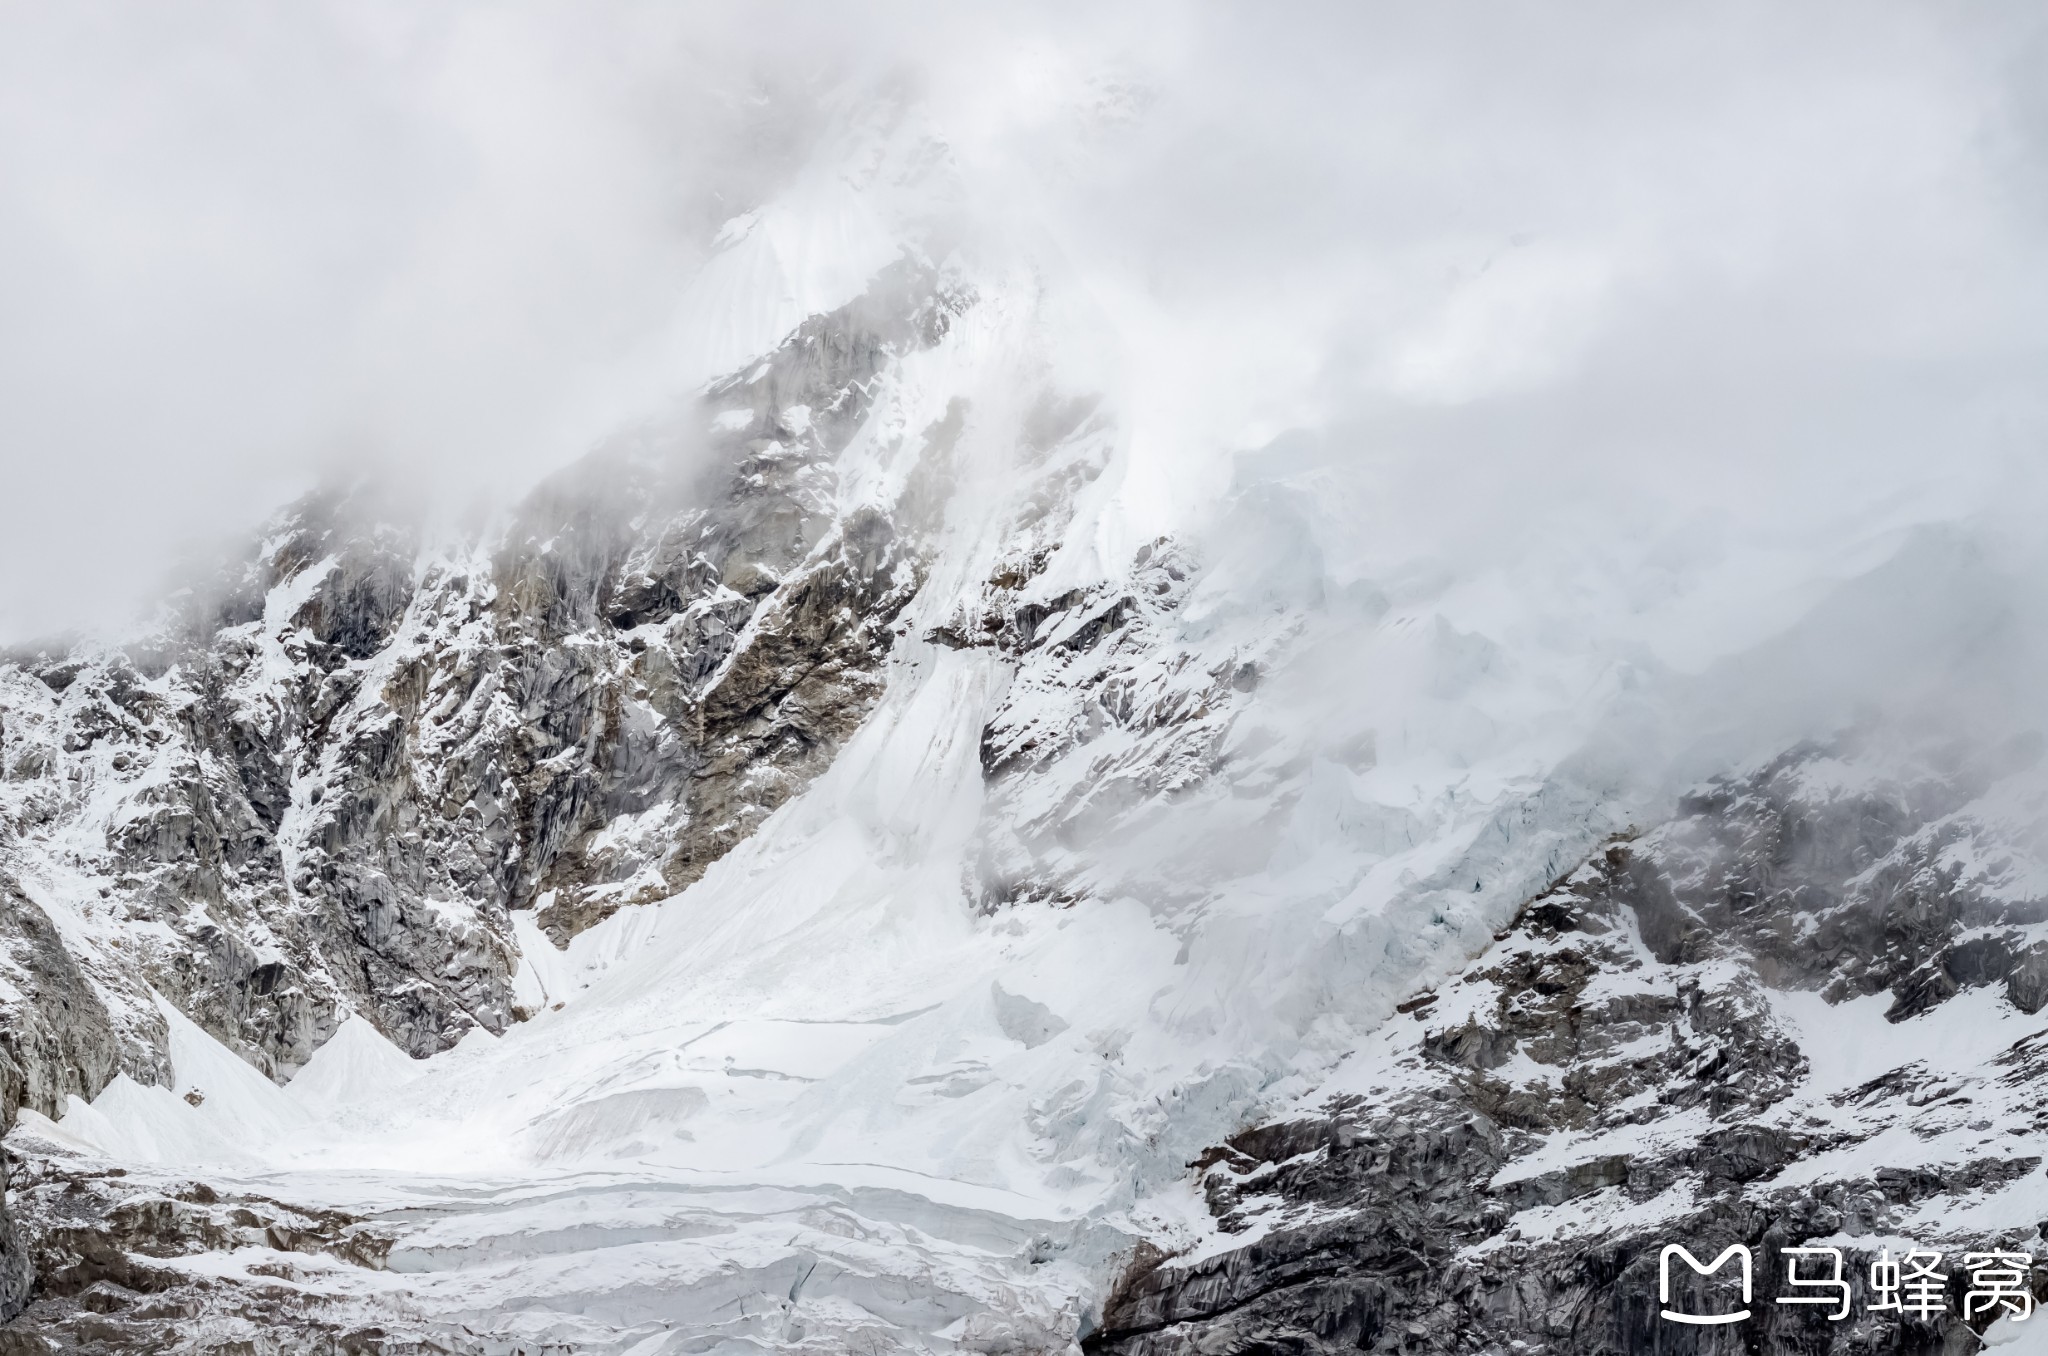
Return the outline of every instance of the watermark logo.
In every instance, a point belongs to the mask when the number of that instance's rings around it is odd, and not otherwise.
[[[1665,1245],[1659,1256],[1659,1296],[1663,1320],[1688,1325],[1719,1325],[1741,1322],[1751,1317],[1752,1253],[1743,1245],[1730,1245],[1709,1263],[1703,1263],[1683,1245]],[[1867,1312],[1931,1319],[1949,1313],[1949,1273],[1943,1270],[1943,1253],[1914,1247],[1895,1261],[1888,1247],[1870,1264]],[[2032,1316],[2035,1302],[2030,1283],[2033,1255],[2023,1252],[1991,1251],[1963,1253],[1962,1265],[1968,1279],[1961,1312],[1966,1319],[1992,1314],[2019,1322]],[[1777,1305],[1830,1306],[1827,1321],[1838,1322],[1850,1318],[1854,1298],[1841,1249],[1832,1247],[1806,1246],[1778,1249],[1784,1263],[1783,1292],[1774,1298]],[[1673,1260],[1681,1261],[1698,1276],[1713,1276],[1732,1261],[1737,1262],[1743,1308],[1719,1313],[1688,1313],[1671,1308]]]
[[[1659,1266],[1659,1294],[1663,1319],[1683,1324],[1716,1325],[1739,1322],[1751,1317],[1748,1308],[1724,1314],[1710,1315],[1685,1314],[1671,1309],[1671,1265],[1674,1258],[1682,1259],[1697,1275],[1712,1275],[1733,1258],[1740,1263],[1741,1297],[1745,1306],[1750,1302],[1752,1285],[1752,1253],[1744,1245],[1730,1245],[1710,1264],[1704,1264],[1683,1246],[1672,1244],[1661,1250]]]

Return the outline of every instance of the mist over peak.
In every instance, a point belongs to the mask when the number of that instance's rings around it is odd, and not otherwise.
[[[502,499],[762,347],[803,315],[842,304],[899,252],[1004,260],[1037,272],[1070,320],[1058,360],[1122,408],[1132,444],[1126,498],[1162,529],[1226,485],[1228,458],[1294,426],[1348,430],[1359,457],[1421,455],[1479,500],[1516,474],[1557,498],[1594,481],[1663,479],[1662,495],[1712,494],[1763,477],[1738,515],[1909,481],[1937,446],[1952,483],[1993,458],[2026,458],[2040,421],[2025,375],[2039,355],[2038,119],[2007,55],[2039,37],[2020,15],[1880,7],[1852,25],[1740,6],[1705,16],[1606,10],[1560,26],[1515,16],[1316,6],[1254,34],[1230,10],[1193,4],[939,19],[884,5],[833,14],[620,5],[572,14],[554,7],[311,7],[287,17],[236,10],[118,25],[95,6],[13,9],[0,147],[6,166],[8,478],[17,515],[0,628],[14,635],[114,620],[148,601],[162,560],[195,539],[242,531],[318,477],[378,465],[426,499]]]

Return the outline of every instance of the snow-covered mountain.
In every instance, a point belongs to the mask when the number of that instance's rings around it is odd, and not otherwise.
[[[1653,1258],[1665,1240],[2032,1246],[2045,1216],[2033,1047],[2048,1028],[2048,778],[2032,704],[2040,599],[2025,553],[1989,529],[1900,506],[1784,545],[1699,541],[1589,507],[1467,557],[1376,535],[1375,473],[1308,439],[1245,450],[1198,509],[1161,513],[1112,379],[1075,371],[1088,309],[1048,259],[952,240],[943,154],[894,126],[725,230],[676,349],[688,397],[564,470],[497,523],[459,532],[419,526],[367,489],[293,504],[215,584],[174,598],[145,635],[17,654],[0,667],[0,1071],[11,1167],[7,1350],[504,1353],[1938,1350],[1965,1327],[1776,1317],[1756,1334],[1656,1327]]]

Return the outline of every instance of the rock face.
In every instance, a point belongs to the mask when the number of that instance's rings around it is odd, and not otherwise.
[[[381,1274],[390,1241],[374,1227],[339,1211],[298,1209],[251,1192],[223,1194],[206,1183],[164,1174],[135,1174],[78,1158],[29,1137],[27,1158],[14,1175],[16,1203],[35,1246],[38,1295],[16,1321],[0,1331],[0,1352],[30,1356],[61,1352],[338,1352],[382,1356],[465,1349],[458,1334],[425,1334],[398,1311],[377,1315],[331,1301],[327,1284],[336,1270]],[[189,1259],[235,1251],[255,1260],[253,1273],[198,1279],[182,1267]]]
[[[1139,893],[1165,909],[1201,900],[1215,885],[1213,863],[1180,856],[1146,841],[1188,793],[1219,790],[1216,775],[1228,761],[1225,744],[1270,658],[1301,624],[1297,610],[1279,606],[1245,624],[1191,623],[1186,611],[1208,563],[1187,543],[1166,537],[1142,544],[1120,568],[1081,578],[1059,571],[1059,544],[1079,492],[1101,468],[1112,431],[1085,406],[1044,413],[1037,422],[1046,447],[1033,491],[1002,533],[1003,551],[967,603],[928,638],[951,647],[992,649],[1014,675],[981,734],[981,760],[987,788],[973,889],[981,909]],[[1282,808],[1300,788],[1289,786],[1271,804]]]
[[[182,596],[144,642],[19,653],[0,668],[0,1105],[56,1117],[118,1076],[166,1084],[165,1001],[275,1080],[285,1081],[352,1011],[416,1057],[519,1020],[517,914],[531,911],[530,945],[560,944],[622,906],[670,894],[697,877],[821,770],[874,701],[897,614],[920,585],[930,477],[912,473],[902,509],[842,506],[835,459],[864,426],[878,371],[938,340],[969,300],[923,268],[888,269],[858,303],[806,322],[776,350],[667,421],[609,445],[535,492],[502,527],[448,543],[390,523],[366,494],[316,494],[283,513],[223,582]],[[0,1222],[0,1313],[19,1306],[20,1252]]]
[[[0,1313],[12,1318],[27,1306],[34,1278],[33,1265],[11,1209],[0,1209]],[[12,1174],[5,1153],[0,1151],[0,1173]]]
[[[809,322],[755,369],[715,386],[686,419],[604,450],[535,494],[501,532],[477,542],[432,548],[370,516],[371,504],[320,495],[284,513],[223,592],[191,602],[146,645],[29,656],[0,668],[0,755],[7,772],[3,858],[32,877],[0,884],[16,963],[32,982],[9,1025],[10,1098],[55,1115],[67,1093],[90,1096],[119,1070],[152,1083],[162,1023],[139,996],[144,981],[264,1071],[285,1079],[352,1009],[417,1056],[514,1020],[512,913],[530,909],[557,945],[624,904],[669,893],[693,879],[818,771],[872,701],[893,618],[918,585],[917,542],[878,512],[835,513],[833,458],[863,422],[867,386],[883,363],[942,334],[951,312],[929,277],[903,271],[854,308]],[[67,954],[36,901],[53,893],[78,900],[105,929],[93,954]]]
[[[1328,1352],[1922,1352],[1974,1350],[1997,1309],[1962,1322],[1966,1252],[2045,1250],[2020,1184],[2040,1174],[2048,1034],[2034,1021],[2042,927],[2039,745],[2023,741],[1991,750],[1802,747],[1751,774],[1702,787],[1657,831],[1613,842],[1539,898],[1455,982],[1413,997],[1319,1108],[1241,1132],[1193,1165],[1221,1233],[1196,1261],[1144,1251],[1117,1286],[1089,1348],[1123,1353]],[[1685,1326],[1660,1318],[1659,1253],[1674,1242],[1706,1261],[1738,1243],[1757,1259],[1755,1317],[1741,1324]],[[1870,1311],[1869,1264],[1902,1241],[1944,1252],[1952,1314],[1902,1317]],[[1784,1248],[1817,1242],[1843,1248],[1854,1302],[1848,1319],[1830,1322],[1831,1306],[1779,1306]],[[1728,1296],[1699,1285],[1683,1301],[1703,1313]],[[2035,1266],[2031,1289],[2048,1295],[2048,1268]]]

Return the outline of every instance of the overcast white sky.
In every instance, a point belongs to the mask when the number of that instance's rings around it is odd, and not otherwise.
[[[1163,496],[1214,493],[1215,481],[1175,474],[1191,448],[1247,447],[1304,424],[1389,461],[1390,473],[1502,515],[1630,477],[1713,506],[1811,508],[1876,492],[1985,497],[2041,459],[2038,382],[2048,338],[2044,27],[2023,5],[1206,5],[991,7],[216,3],[188,6],[0,0],[0,640],[117,623],[156,591],[177,556],[239,534],[328,468],[377,462],[438,503],[513,492],[669,393],[663,337],[718,224],[770,192],[822,126],[819,101],[892,82],[915,91],[958,156],[988,222],[1030,223],[1143,357],[1121,375],[1141,457]]]

